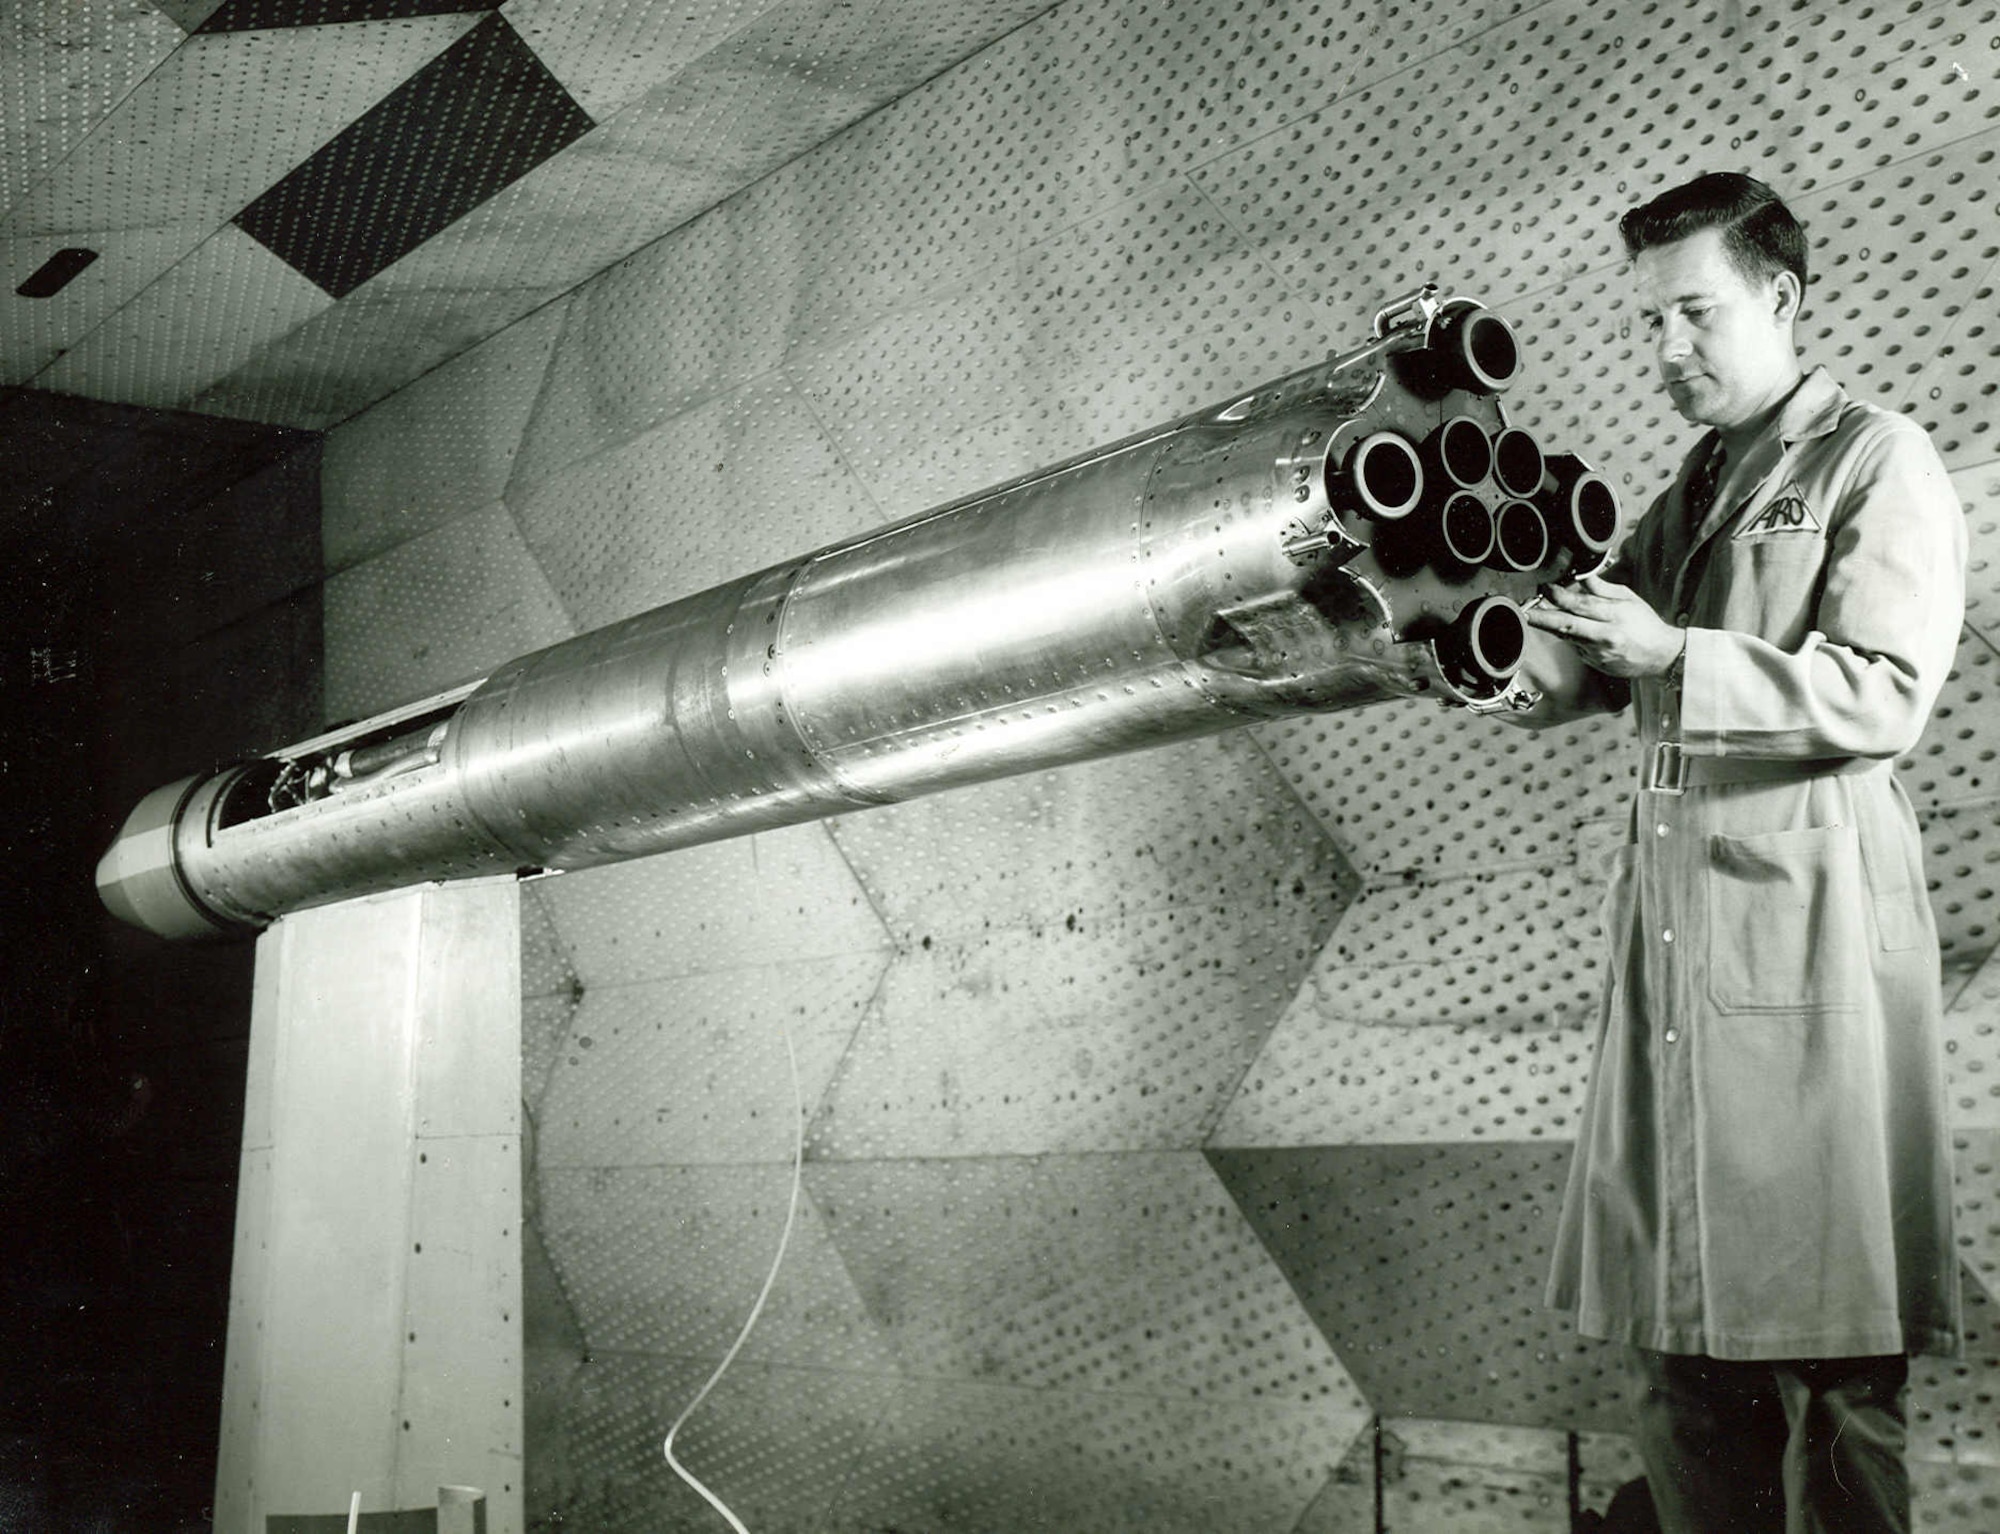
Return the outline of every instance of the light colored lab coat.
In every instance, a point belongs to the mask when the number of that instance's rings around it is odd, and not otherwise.
[[[1710,513],[1689,536],[1683,499],[1711,435],[1632,532],[1611,573],[1688,631],[1682,683],[1647,678],[1633,685],[1643,764],[1630,843],[1615,852],[1603,908],[1609,958],[1596,1058],[1560,1223],[1548,1298],[1590,1336],[1735,1360],[1957,1351],[1960,1323],[1947,1114],[1942,1076],[1939,954],[1913,811],[1893,773],[1893,758],[1913,748],[1952,663],[1963,616],[1966,537],[1962,511],[1928,436],[1909,420],[1847,398],[1822,368],[1805,378],[1768,432],[1727,469]],[[1677,739],[1692,781],[1680,795],[1648,787],[1656,766],[1670,770]]]

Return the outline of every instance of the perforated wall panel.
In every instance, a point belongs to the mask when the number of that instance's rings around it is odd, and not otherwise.
[[[35,242],[42,255],[9,267],[26,273],[57,244],[98,248],[103,254],[53,303],[19,299],[8,283],[0,300],[0,341],[11,382],[29,378],[199,246],[246,203],[465,31],[473,18],[447,15],[322,29],[301,28],[207,36],[186,42],[146,76],[119,105],[115,128],[102,123],[70,151],[59,178],[48,178],[25,190],[0,219],[0,240]]]
[[[183,40],[171,22],[140,0],[112,6],[10,6],[0,20],[0,135],[13,151],[0,164],[0,213],[9,209],[89,134],[106,114]]]
[[[542,1104],[542,1165],[699,1164],[757,1159],[775,1146],[789,1153],[788,1127],[794,1114],[787,1032],[808,1114],[818,1102],[879,987],[887,955],[861,955],[688,975],[670,981],[586,988],[555,1061]]]
[[[520,448],[530,413],[544,388],[549,359],[565,320],[568,300],[558,300],[461,357],[452,368],[419,379],[327,438],[323,490],[327,508],[323,531],[324,558],[328,572],[338,572],[463,515],[499,503]]]
[[[796,393],[775,380],[739,389],[508,497],[527,538],[570,614],[585,629],[626,617],[874,525],[881,518],[845,470],[839,455]]]
[[[534,886],[526,944],[538,1234],[591,1358],[540,1374],[537,1507],[591,1528],[698,1527],[706,1514],[659,1468],[657,1439],[748,1309],[782,1219],[789,1092],[775,1020],[796,1029],[810,1119],[802,1232],[764,1328],[685,1439],[756,1528],[1347,1530],[1374,1526],[1373,1412],[1384,1413],[1390,1527],[1443,1531],[1564,1528],[1566,1432],[1577,1429],[1587,1506],[1636,1473],[1609,1360],[1539,1302],[1596,1010],[1602,854],[1624,839],[1633,769],[1627,720],[1592,720],[1534,737],[1414,704],[1276,725]],[[604,126],[293,342],[377,357],[378,382],[433,360],[501,287],[524,305],[717,176],[751,173],[727,119],[778,123],[762,178],[334,435],[328,539],[356,563],[328,586],[333,655],[369,697],[526,630],[603,623],[1196,407],[1358,338],[1382,301],[1432,276],[1488,300],[1519,327],[1528,372],[1506,408],[1547,441],[1583,451],[1643,508],[1694,438],[1660,394],[1614,237],[1617,212],[1700,169],[1736,165],[1775,182],[1808,220],[1815,274],[1801,340],[1860,397],[1912,412],[1933,430],[1971,515],[1970,624],[1931,730],[1897,769],[1920,814],[1952,999],[1949,1064],[1972,1346],[1917,1373],[1919,1527],[1970,1534],[1993,1523],[1994,1082],[2000,627],[1992,426],[2000,12],[1989,0],[1886,2],[1194,4],[1091,0],[1008,11],[988,49],[803,155],[782,120],[834,122],[883,6],[610,6],[512,0],[503,13]],[[278,396],[334,413],[353,386],[252,363],[210,396],[255,414]],[[818,78],[775,81],[759,52],[823,51]],[[611,184],[630,190],[630,215],[581,214]]]
[[[540,568],[531,559],[504,507],[496,505],[458,520],[328,579],[325,589],[327,621],[326,696],[329,719],[365,716],[476,676],[509,659],[574,634]]]

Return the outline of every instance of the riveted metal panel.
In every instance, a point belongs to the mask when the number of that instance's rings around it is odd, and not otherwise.
[[[523,1100],[531,1131],[538,1128],[548,1081],[561,1050],[566,1046],[570,1029],[579,1004],[574,994],[553,993],[524,997],[522,1018],[522,1060]]]
[[[582,984],[591,988],[800,960],[873,953],[886,947],[879,920],[822,826],[799,826],[564,876],[544,883],[540,891]]]
[[[1198,1154],[1120,1156],[1081,1164],[1063,1157],[812,1164],[807,1175],[815,1205],[866,1307],[901,1366],[911,1375],[960,1377],[1039,1390],[1145,1394],[1214,1400],[1267,1399],[1360,1413],[1366,1409],[1346,1372]]]
[[[466,516],[329,579],[325,586],[327,706],[328,718],[359,717],[472,677],[510,658],[545,646],[574,633],[502,505]]]
[[[223,226],[36,377],[37,387],[165,408],[177,406],[248,360],[265,345],[331,305],[331,298],[233,226]]]
[[[1204,1140],[1292,994],[1340,906],[1332,891],[1307,889],[1279,916],[1213,902],[1078,919],[1052,912],[1031,925],[995,928],[983,937],[901,951],[885,978],[880,1011],[863,1024],[830,1089],[809,1141],[817,1158],[1010,1154],[1194,1147]]]
[[[453,517],[500,501],[569,302],[558,300],[420,379],[331,432],[325,440],[322,486],[324,560],[329,572],[341,570],[434,528]]]
[[[584,629],[634,615],[836,538],[862,531],[881,518],[794,392],[775,380],[754,384],[685,414],[510,497],[525,535],[569,612]]]
[[[182,33],[143,0],[119,0],[109,4],[10,4],[0,16],[0,152],[0,215],[6,211],[92,132],[99,122],[182,42]]]
[[[854,1469],[835,1526],[844,1529],[918,1528],[948,1534],[1004,1528],[1218,1534],[1291,1529],[1366,1420],[1329,1406],[1073,1391],[1025,1391],[971,1381],[909,1380],[885,1414],[869,1453]]]
[[[720,1361],[746,1318],[778,1249],[793,1169],[774,1160],[770,1165],[543,1168],[539,1174],[541,1230],[592,1352],[638,1352]],[[766,1309],[745,1346],[743,1358],[826,1369],[894,1372],[890,1354],[809,1196],[802,1192],[791,1243]]]
[[[676,1456],[759,1534],[857,1534],[883,1525],[841,1518],[837,1512],[848,1476],[902,1384],[894,1376],[838,1373],[738,1361],[675,1440]],[[715,1526],[717,1516],[667,1467],[660,1449],[667,1428],[699,1390],[711,1366],[705,1361],[636,1354],[596,1354],[568,1377],[559,1418],[530,1456],[540,1468],[529,1513],[542,1526],[608,1531],[698,1530]]]
[[[1384,1414],[1434,1416],[1531,1426],[1621,1429],[1625,1424],[1614,1350],[1574,1336],[1570,1320],[1543,1308],[1542,1295],[1570,1149],[1561,1145],[1460,1144],[1209,1151],[1209,1160],[1370,1403]]]
[[[1240,733],[978,786],[942,798],[916,800],[839,819],[830,832],[898,942],[906,947],[971,938],[994,927],[1079,922],[1177,903],[1215,901],[1275,922],[1301,922],[1316,931],[1351,898],[1356,881],[1337,847],[1315,827],[1255,743]]]
[[[794,1088],[785,1037],[788,1032],[807,1115],[820,1099],[880,983],[886,952],[691,974],[655,982],[588,988],[576,1010],[567,1039],[555,1059],[541,1111],[541,1161],[544,1166],[630,1164],[690,1165],[790,1157]]]
[[[523,1392],[520,1149],[510,1134],[419,1138],[408,1231],[414,1254],[406,1275],[403,1311],[403,1386],[395,1407],[403,1430],[396,1443],[392,1476],[394,1507],[434,1505],[440,1485],[471,1485],[485,1490],[489,1534],[519,1534],[523,1526]]]

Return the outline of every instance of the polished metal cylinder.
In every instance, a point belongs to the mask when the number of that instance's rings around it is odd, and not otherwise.
[[[99,871],[107,902],[126,919],[168,934],[261,926],[286,911],[423,880],[589,867],[1281,716],[1421,695],[1480,709],[1514,704],[1525,631],[1517,605],[1580,565],[1574,548],[1540,536],[1543,557],[1497,569],[1463,557],[1464,520],[1509,431],[1494,397],[1518,372],[1519,344],[1505,321],[1463,298],[1437,303],[1427,291],[1397,301],[1354,350],[1162,427],[509,662],[479,683],[150,797]],[[1436,551],[1437,521],[1455,504],[1454,539]],[[1597,532],[1596,490],[1577,517]]]

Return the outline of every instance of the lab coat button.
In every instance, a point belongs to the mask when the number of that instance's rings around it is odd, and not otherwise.
[[[1663,838],[1670,834],[1669,826],[1664,823],[1656,824],[1656,836]]]
[[[1671,928],[1663,929],[1662,936],[1662,941],[1669,944],[1673,943],[1675,934]]]
[[[1676,1043],[1679,1037],[1679,1033],[1677,1029],[1669,1028],[1664,1033],[1665,1042],[1670,1045]]]

